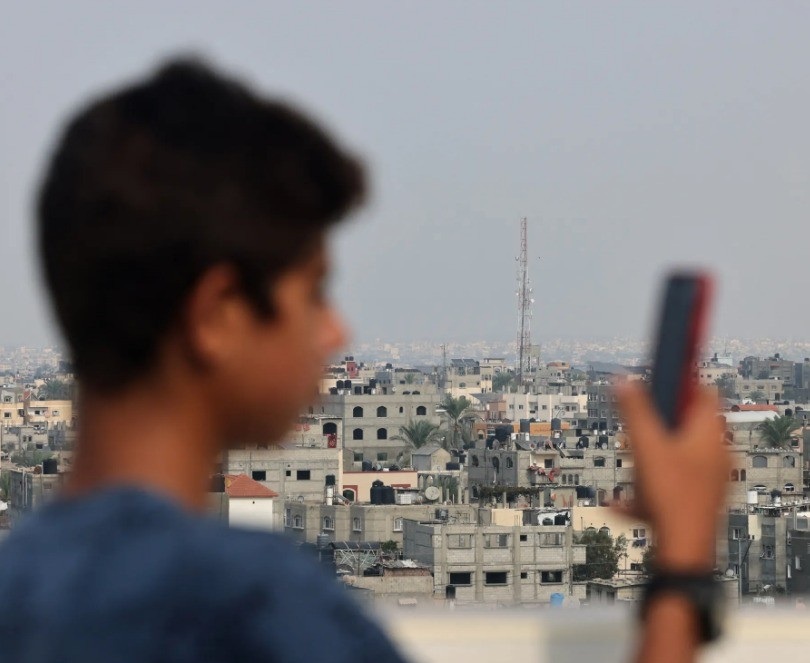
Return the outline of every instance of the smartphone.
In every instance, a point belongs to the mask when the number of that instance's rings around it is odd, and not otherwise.
[[[666,426],[671,430],[678,427],[694,395],[696,387],[695,371],[697,358],[703,339],[707,311],[712,288],[712,280],[707,272],[675,272],[666,279],[660,316],[654,357],[651,394],[653,402]]]

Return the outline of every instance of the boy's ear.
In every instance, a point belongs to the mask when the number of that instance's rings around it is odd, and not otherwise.
[[[204,366],[216,365],[225,360],[230,354],[234,343],[240,342],[239,330],[247,313],[248,304],[240,288],[240,280],[235,268],[226,264],[219,264],[212,267],[205,271],[193,287],[186,301],[182,322],[182,334],[191,358],[197,363]]]

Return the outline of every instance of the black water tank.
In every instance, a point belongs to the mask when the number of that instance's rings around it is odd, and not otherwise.
[[[368,471],[372,471],[372,462],[369,460],[363,460],[362,463],[361,467],[362,471],[366,472]]]
[[[530,421],[527,419],[520,419],[519,424],[519,432],[522,433],[529,433],[530,431]]]
[[[456,462],[447,462],[446,465],[446,470],[460,470],[460,463]]]
[[[551,423],[551,430],[554,431],[560,431],[561,429],[561,419],[557,418],[552,418]]]
[[[556,514],[554,518],[554,525],[565,525],[567,521],[567,517],[563,514]]]
[[[513,432],[513,428],[510,426],[496,426],[494,433],[495,437],[498,441],[503,442],[510,438],[511,433]]]
[[[325,476],[325,485],[328,486],[332,486],[336,485],[336,482],[335,475],[330,474]]]
[[[581,437],[583,433],[581,428],[578,428],[575,430],[575,434],[577,438]]]
[[[363,393],[363,387],[361,386],[355,386],[354,389],[354,394],[357,395],[362,395]]]
[[[337,395],[338,391],[337,387],[330,387],[329,390],[330,395]]]
[[[379,487],[384,486],[384,482],[381,480],[377,479],[372,482],[372,487]]]
[[[393,486],[384,486],[381,488],[382,492],[382,504],[391,505],[396,504],[395,496],[395,492]]]
[[[384,486],[372,486],[370,490],[370,500],[371,504],[376,505],[380,505],[384,503],[383,500]]]
[[[349,390],[352,388],[352,384],[351,380],[345,380],[344,383],[344,388]]]
[[[466,454],[462,453],[460,453],[458,457],[458,462],[459,464],[463,464],[466,463]]]
[[[217,493],[223,493],[225,490],[225,477],[221,474],[211,476],[210,492]]]
[[[52,475],[58,473],[58,460],[54,458],[48,458],[43,461],[43,474],[48,474]]]

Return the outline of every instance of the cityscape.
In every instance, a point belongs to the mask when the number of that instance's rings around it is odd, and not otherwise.
[[[614,338],[606,341],[553,341],[527,361],[519,383],[509,343],[464,344],[380,343],[375,354],[370,343],[324,369],[318,395],[283,441],[228,451],[211,479],[211,515],[234,525],[283,533],[320,560],[337,581],[365,601],[397,606],[588,606],[640,600],[655,552],[656,535],[644,522],[621,519],[608,505],[634,500],[632,438],[627,435],[611,389],[619,382],[651,379],[643,343]],[[810,358],[801,356],[807,343],[728,339],[714,339],[720,349],[694,366],[694,379],[719,391],[733,468],[729,476],[728,527],[717,538],[715,571],[727,597],[734,603],[773,605],[793,601],[810,589],[810,507],[805,447],[810,441]],[[76,387],[69,362],[54,348],[6,347],[0,356],[1,478],[5,531],[56,493],[70,471],[77,426]],[[737,355],[770,346],[786,352]],[[573,362],[550,354],[581,357]]]

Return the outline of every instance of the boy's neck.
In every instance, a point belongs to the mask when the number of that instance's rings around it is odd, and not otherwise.
[[[210,476],[220,448],[211,412],[201,406],[193,393],[185,392],[183,397],[156,389],[135,389],[109,397],[87,394],[81,406],[79,435],[73,467],[64,492],[69,498],[113,486],[133,486],[160,493],[190,510],[199,511],[205,508]]]

